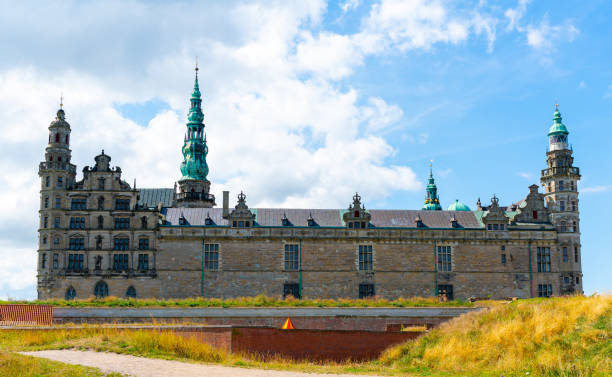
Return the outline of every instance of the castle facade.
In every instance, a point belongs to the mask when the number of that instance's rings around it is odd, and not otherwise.
[[[223,192],[222,206],[218,208],[207,177],[209,170],[206,160],[208,152],[197,72],[182,152],[181,177],[173,188],[137,188],[122,180],[120,167],[111,167],[111,157],[103,152],[95,157],[95,166],[83,168],[83,178],[77,181],[76,166],[71,163],[70,128],[61,106],[49,128],[49,142],[38,171],[41,179],[37,286],[39,299],[58,298],[67,299],[110,296],[148,298],[219,297],[253,296],[258,294],[315,298],[337,298],[437,296],[459,299],[474,297],[538,297],[582,292],[581,252],[578,201],[579,168],[574,167],[567,129],[557,108],[548,134],[549,148],[540,181],[544,193],[540,193],[538,184],[530,186],[526,198],[504,207],[494,195],[489,205],[483,206],[479,198],[475,211],[459,201],[442,211],[432,171],[429,176],[424,207],[420,210],[366,210],[359,195],[347,199],[349,207],[342,209],[249,208],[244,194],[240,192],[236,206],[229,208],[229,192]]]

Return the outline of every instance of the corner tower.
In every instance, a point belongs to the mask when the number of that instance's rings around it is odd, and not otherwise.
[[[40,200],[40,211],[38,261],[38,282],[37,286],[40,298],[43,291],[52,287],[54,281],[50,277],[50,273],[56,260],[56,254],[51,255],[55,250],[60,248],[62,243],[63,230],[66,226],[62,215],[67,206],[67,190],[71,189],[75,181],[76,173],[76,166],[71,163],[71,152],[69,148],[71,128],[69,124],[65,119],[65,113],[61,102],[55,117],[48,128],[49,134],[48,144],[45,150],[45,161],[39,164],[39,175],[41,179]]]
[[[432,172],[432,164],[430,164],[430,173],[427,186],[426,187],[426,196],[423,208],[421,209],[425,210],[442,210],[437,192],[437,187],[434,180]]]
[[[178,181],[179,191],[176,196],[177,200],[177,206],[182,207],[200,207],[209,208],[215,205],[215,196],[209,193],[210,187],[210,183],[207,179],[209,169],[206,160],[208,151],[204,129],[204,116],[201,107],[202,103],[198,80],[198,68],[196,64],[195,73],[195,81],[188,118],[187,128],[182,149],[184,159],[180,167],[182,178]]]
[[[551,222],[557,228],[559,251],[562,257],[560,271],[561,293],[582,293],[582,284],[579,216],[578,201],[578,182],[581,178],[579,168],[573,166],[573,152],[568,143],[569,132],[563,122],[557,104],[556,108],[553,117],[553,123],[548,133],[549,141],[549,149],[547,153],[547,168],[541,171],[541,183],[544,188],[544,197],[551,215]]]

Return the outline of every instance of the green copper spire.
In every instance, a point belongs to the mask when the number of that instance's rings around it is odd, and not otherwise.
[[[201,107],[201,94],[199,89],[198,76],[198,68],[196,63],[195,73],[196,72],[194,89],[191,98],[191,105],[188,117],[187,129],[182,150],[184,160],[181,165],[182,180],[206,180],[209,170],[206,160],[208,152],[204,130],[204,123],[203,125],[204,116]]]
[[[423,208],[421,209],[425,210],[442,210],[437,193],[437,187],[434,180],[432,172],[432,164],[430,164],[430,173],[428,181],[428,185],[426,187],[426,196]]]
[[[548,136],[559,135],[568,135],[569,133],[566,127],[562,122],[562,118],[560,113],[558,109],[558,105],[555,105],[556,108],[554,113],[553,120],[553,125],[551,126],[549,131]]]

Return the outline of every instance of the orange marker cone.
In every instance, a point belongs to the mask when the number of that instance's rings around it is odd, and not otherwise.
[[[281,328],[281,329],[286,330],[290,330],[295,329],[295,328],[290,318],[288,317],[287,319]]]

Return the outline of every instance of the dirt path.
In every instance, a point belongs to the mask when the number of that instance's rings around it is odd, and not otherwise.
[[[54,360],[70,364],[76,364],[98,368],[104,372],[116,372],[136,377],[188,377],[195,376],[218,377],[232,377],[236,376],[253,377],[321,377],[325,376],[342,377],[355,376],[346,374],[313,374],[296,372],[238,368],[206,364],[197,364],[175,361],[154,359],[103,352],[64,350],[48,350],[33,352],[23,352],[22,354]]]

